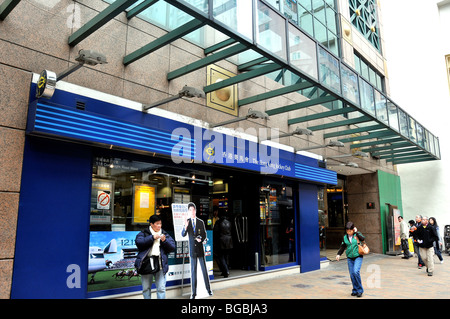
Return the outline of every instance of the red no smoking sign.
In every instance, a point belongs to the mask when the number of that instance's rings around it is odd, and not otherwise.
[[[97,209],[110,209],[110,203],[111,199],[110,198],[110,194],[106,192],[102,191],[98,191],[97,202]]]

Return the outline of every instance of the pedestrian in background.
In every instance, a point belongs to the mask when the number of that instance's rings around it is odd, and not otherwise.
[[[416,239],[419,246],[420,254],[422,255],[425,262],[426,269],[428,276],[432,276],[434,269],[434,248],[433,243],[439,240],[435,227],[430,225],[428,222],[428,217],[423,216],[421,222],[422,225],[418,227],[413,233]]]
[[[439,240],[434,242],[434,251],[436,255],[437,255],[439,259],[441,264],[444,262],[443,259],[441,252],[441,247],[443,244],[442,235],[441,237],[439,227],[435,218],[434,217],[430,217],[429,220],[430,225],[434,226],[436,230]]]
[[[339,250],[336,256],[336,260],[339,261],[342,254],[345,250],[347,258],[349,272],[353,287],[351,295],[354,296],[361,297],[364,291],[360,274],[360,270],[362,265],[363,256],[359,254],[358,249],[358,239],[361,243],[366,239],[357,229],[351,221],[346,224],[346,236],[345,234]]]
[[[404,220],[402,216],[398,216],[398,220],[400,223],[400,232],[401,246],[403,250],[404,254],[403,259],[409,259],[411,256],[409,250],[408,240],[409,236],[409,229],[408,224]]]
[[[418,268],[420,269],[423,267],[424,263],[421,257],[420,252],[419,245],[415,236],[413,235],[414,241],[414,250],[416,254],[418,257]],[[412,233],[414,234],[414,233],[422,224],[422,215],[417,215],[415,218],[415,223],[413,227],[412,228]]]
[[[231,230],[232,228],[231,222],[226,218],[226,212],[224,209],[220,209],[218,215],[219,219],[215,224],[213,231],[214,244],[213,249],[216,260],[222,275],[226,278],[229,276],[229,256],[231,251],[233,247],[233,243]]]

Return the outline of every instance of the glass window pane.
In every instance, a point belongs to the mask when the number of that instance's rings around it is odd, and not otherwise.
[[[434,140],[435,144],[435,155],[440,158],[441,154],[440,156],[440,145],[439,140],[436,136]]]
[[[319,21],[325,25],[326,25],[326,17],[325,6],[323,0],[313,0],[313,9],[314,15]]]
[[[360,75],[361,73],[361,63],[360,58],[356,55],[354,55],[355,67],[356,73],[357,71]]]
[[[257,43],[269,51],[277,55],[282,59],[287,60],[286,51],[286,39],[285,20],[277,13],[262,2],[258,1],[257,20]],[[243,19],[249,19],[247,17]]]
[[[315,42],[305,35],[299,30],[293,26],[289,24],[289,34],[290,56],[290,61],[292,65],[316,79],[318,79],[316,46]]]
[[[325,26],[318,20],[314,18],[314,36],[316,40],[326,47],[328,47],[327,32],[327,30]]]
[[[339,64],[338,60],[335,58],[325,50],[319,46],[319,78],[320,82],[329,88],[336,92],[340,93],[340,83]]]
[[[417,143],[417,135],[416,122],[414,118],[410,117],[409,118],[409,127],[408,125],[409,131],[409,136],[411,140],[412,141]]]
[[[378,119],[385,123],[389,125],[388,115],[387,110],[386,99],[381,93],[376,90],[375,91],[375,96],[376,114]]]
[[[360,60],[361,69],[361,73],[360,73],[367,81],[369,78],[369,68],[367,64],[362,60]]]
[[[336,13],[333,9],[328,6],[326,6],[326,12],[327,26],[329,30],[336,34],[337,34],[336,17]]]
[[[283,0],[284,5],[283,8],[283,12],[286,17],[297,24],[298,22],[298,10],[297,1],[295,0]]]
[[[188,3],[192,6],[196,8],[200,11],[204,13],[208,13],[208,1],[202,0],[183,0]]]
[[[407,114],[400,109],[398,109],[399,117],[400,133],[406,137],[409,137],[409,133],[408,124]]]
[[[424,139],[423,135],[424,135],[423,127],[418,123],[416,123],[417,135],[417,142],[419,146],[424,147],[425,147],[424,143]]]
[[[430,140],[431,140],[430,135],[431,135],[428,130],[424,130],[424,145],[425,149],[431,152],[432,152]]]
[[[373,88],[365,81],[361,79],[360,78],[360,82],[361,102],[361,107],[366,111],[375,116],[374,97]]]
[[[213,0],[213,17],[218,21],[224,24],[236,32],[249,39],[253,39],[252,18],[252,1],[239,1],[217,0]]]
[[[310,0],[298,0],[299,4],[306,8],[307,10],[311,11],[312,9],[312,1]]]
[[[375,71],[371,68],[369,68],[369,72],[370,82],[373,86],[376,86],[376,75]]]
[[[332,32],[328,32],[328,49],[337,56],[339,56],[339,44],[338,37],[334,34]]]
[[[279,6],[279,2],[280,4],[279,0],[266,0],[267,4],[268,3],[278,10],[280,9]],[[234,1],[237,2],[237,1],[238,0]],[[228,1],[230,0],[225,0]]]
[[[400,131],[399,130],[398,111],[397,106],[389,100],[387,98],[387,103],[389,119],[389,123],[390,127],[396,130],[396,131]]]
[[[309,34],[313,36],[314,35],[313,18],[312,14],[307,10],[301,6],[299,6],[299,26],[305,31]]]
[[[343,95],[344,97],[358,105],[359,105],[359,98],[358,79],[356,73],[355,73],[344,65],[341,65],[341,75]]]

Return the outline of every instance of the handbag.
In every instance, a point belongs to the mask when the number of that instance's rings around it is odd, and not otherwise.
[[[160,269],[159,256],[146,256],[142,261],[138,268],[137,269],[138,274],[144,275],[157,273]]]
[[[366,243],[364,242],[360,243],[360,242],[357,236],[356,237],[358,244],[358,253],[361,255],[365,255],[369,254],[370,250]]]

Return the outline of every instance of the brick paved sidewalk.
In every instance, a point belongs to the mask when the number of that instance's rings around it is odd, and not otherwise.
[[[426,268],[418,269],[416,256],[407,260],[397,256],[392,256],[376,254],[365,255],[361,271],[361,275],[365,291],[362,298],[356,299],[396,299],[400,298],[413,299],[450,299],[450,257],[443,254],[444,263],[440,264],[436,255],[434,276],[427,276]],[[267,280],[216,290],[213,296],[205,299],[318,299],[352,299],[357,298],[350,295],[352,288],[347,266],[347,260],[330,262],[324,269],[306,273],[285,276]]]

